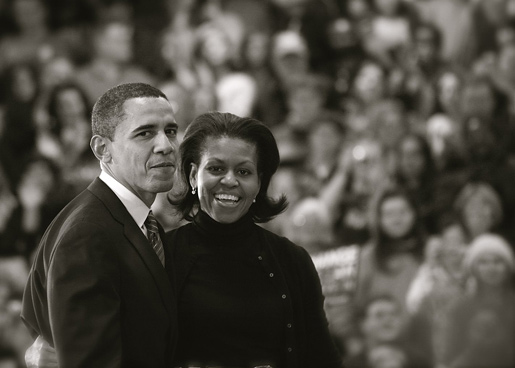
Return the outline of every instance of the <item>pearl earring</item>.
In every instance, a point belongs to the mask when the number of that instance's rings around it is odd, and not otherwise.
[[[197,188],[193,187],[191,192],[194,196],[196,193],[196,189]]]
[[[254,197],[253,202],[254,203],[256,203],[256,199]]]

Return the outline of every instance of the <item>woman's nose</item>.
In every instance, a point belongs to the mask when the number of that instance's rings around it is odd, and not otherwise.
[[[230,186],[234,186],[238,184],[238,182],[233,172],[232,171],[228,171],[223,177],[222,179],[222,183],[225,185]]]

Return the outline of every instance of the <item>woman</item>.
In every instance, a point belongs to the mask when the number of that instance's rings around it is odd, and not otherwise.
[[[179,343],[176,349],[175,365],[179,367],[254,367],[258,366],[285,367],[341,367],[340,359],[329,334],[319,278],[308,253],[302,248],[264,229],[256,224],[268,221],[285,209],[286,201],[284,195],[277,200],[267,197],[269,182],[279,164],[279,155],[274,137],[265,125],[251,118],[243,118],[227,113],[212,112],[201,115],[194,120],[187,129],[180,149],[182,174],[189,188],[186,194],[171,193],[170,200],[189,223],[168,233],[164,242],[171,245],[175,266],[170,277],[174,279],[178,296]]]
[[[513,367],[515,363],[515,354],[513,350],[515,331],[515,292],[514,283],[515,257],[509,244],[500,236],[488,233],[480,235],[475,239],[467,250],[464,261],[465,269],[469,276],[468,293],[455,302],[450,311],[444,343],[445,348],[444,362],[447,366],[455,368],[478,367]]]
[[[416,202],[419,208],[422,221],[427,231],[431,233],[436,232],[437,203],[435,205],[435,183],[437,180],[437,174],[433,158],[430,147],[425,137],[417,133],[408,133],[400,139],[396,148],[398,160],[395,172],[395,179],[398,184],[403,186],[410,194]]]
[[[425,234],[415,202],[403,188],[388,188],[379,193],[374,210],[375,218],[371,224],[374,228],[373,241],[365,246],[361,252],[358,267],[358,283],[356,293],[356,304],[358,308],[372,296],[380,294],[389,294],[398,302],[405,316],[406,309],[405,300],[409,287],[419,268],[422,261],[425,242]]]
[[[307,252],[289,241],[265,230],[256,224],[268,221],[286,208],[285,196],[275,200],[266,195],[270,181],[279,164],[279,155],[275,140],[269,129],[254,119],[238,117],[232,114],[208,113],[197,117],[187,129],[180,149],[182,172],[189,185],[189,192],[179,201],[171,200],[191,223],[168,233],[166,241],[173,246],[176,285],[180,295],[178,304],[179,322],[179,338],[176,361],[179,365],[247,367],[262,365],[277,367],[339,367],[339,358],[332,345],[323,308],[323,298],[317,273]]]

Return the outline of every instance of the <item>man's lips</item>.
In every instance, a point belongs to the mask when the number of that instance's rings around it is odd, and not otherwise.
[[[156,168],[171,167],[175,167],[175,164],[172,162],[160,162],[162,163],[158,163],[151,166],[151,168]]]

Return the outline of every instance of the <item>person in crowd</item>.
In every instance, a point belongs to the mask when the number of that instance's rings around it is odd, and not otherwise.
[[[468,292],[453,304],[448,321],[444,344],[445,348],[444,363],[448,366],[455,368],[476,367],[512,367],[515,363],[515,352],[513,348],[515,341],[515,294],[514,283],[515,258],[511,247],[503,238],[493,234],[484,234],[479,236],[472,242],[465,255],[464,265],[469,278]]]
[[[108,89],[120,84],[136,82],[146,83],[154,85],[157,79],[144,69],[133,62],[133,28],[129,22],[113,19],[98,22],[93,29],[91,35],[92,53],[91,60],[85,65],[78,69],[74,79],[84,90],[88,98],[88,103],[93,105],[98,98]]]
[[[270,99],[270,103],[266,108],[272,110],[273,114],[269,112],[267,116],[266,124],[273,127],[282,123],[285,121],[290,109],[288,105],[288,93],[292,90],[291,84],[304,79],[304,77],[312,72],[310,67],[309,60],[310,54],[306,39],[302,35],[295,31],[289,30],[285,30],[272,35],[270,42],[270,65],[273,78],[273,82],[269,88]]]
[[[318,276],[308,253],[302,248],[264,229],[256,224],[267,222],[285,209],[286,199],[283,195],[277,199],[269,197],[267,193],[270,181],[279,164],[279,152],[271,131],[262,123],[251,118],[241,118],[228,113],[214,112],[200,115],[188,127],[180,147],[181,167],[188,190],[184,196],[170,196],[172,202],[190,223],[168,233],[165,239],[171,247],[175,265],[174,274],[178,291],[179,339],[175,364],[180,366],[197,365],[246,366],[267,365],[274,367],[340,367],[340,359],[331,339],[323,306],[323,297]]]
[[[64,82],[53,87],[49,92],[47,110],[49,120],[47,126],[39,128],[38,141],[39,151],[53,161],[60,170],[63,183],[61,197],[66,203],[82,191],[99,173],[98,161],[89,147],[89,142],[91,134],[90,114],[91,110],[84,90],[74,82]]]
[[[424,346],[415,341],[410,330],[415,327],[411,325],[403,319],[400,305],[390,294],[379,294],[370,298],[363,307],[357,311],[357,338],[355,346],[345,360],[345,366],[349,368],[372,368],[380,366],[377,361],[380,356],[387,362],[393,356],[399,355],[403,357],[404,363],[400,367],[408,367],[427,368],[431,367],[431,356],[424,350]],[[395,351],[395,354],[377,352],[386,346]]]
[[[426,333],[431,342],[434,360],[435,364],[443,364],[443,353],[445,349],[444,340],[445,331],[448,321],[450,308],[455,300],[464,295],[466,280],[463,259],[469,244],[462,223],[457,219],[449,219],[447,223],[443,225],[441,231],[428,240],[426,247],[424,261],[411,284],[406,298],[406,302],[409,313],[416,319],[425,321],[428,328]]]
[[[407,316],[405,300],[409,287],[423,260],[426,234],[415,202],[403,188],[393,188],[382,189],[376,196],[372,214],[374,217],[370,224],[372,228],[372,241],[367,244],[361,252],[358,267],[358,281],[355,302],[357,306],[363,305],[367,299],[374,295],[387,293],[391,294],[400,306],[403,316]]]
[[[28,164],[31,156],[36,146],[36,137],[37,131],[33,117],[34,107],[38,91],[37,74],[37,70],[35,66],[29,63],[21,64],[21,63],[8,68],[2,76],[2,93],[4,101],[4,110],[2,118],[4,125],[0,135],[0,162],[12,188],[16,187],[21,175]]]
[[[357,32],[357,28],[351,20],[347,17],[339,17],[330,23],[327,32],[328,40],[331,52],[331,56],[327,59],[325,70],[332,80],[332,89],[329,99],[329,104],[332,109],[343,109],[345,99],[350,91],[351,81],[357,69],[361,63],[367,56],[360,41]]]
[[[270,127],[274,121],[276,124],[282,120],[284,112],[281,104],[274,104],[273,96],[276,80],[273,74],[270,56],[271,37],[266,30],[260,29],[248,30],[242,44],[242,69],[252,76],[256,83],[256,98],[252,113],[250,115],[258,119]]]
[[[164,249],[162,239],[164,235],[150,209],[157,193],[170,190],[177,165],[177,126],[171,106],[162,92],[141,82],[120,85],[110,89],[101,96],[93,108],[91,149],[100,162],[103,171],[87,188],[67,205],[54,220],[45,233],[35,256],[23,297],[22,318],[33,337],[41,336],[56,350],[58,366],[67,367],[92,366],[137,366],[170,367],[176,340],[176,315],[173,282],[168,277],[166,269],[172,267],[169,252]]]
[[[20,218],[20,223],[19,228],[14,228],[18,231],[18,238],[14,244],[17,253],[30,262],[33,252],[36,248],[46,228],[64,205],[61,199],[60,190],[62,189],[59,169],[49,160],[43,157],[38,156],[31,159],[30,163],[24,172],[18,185],[16,192],[19,204]],[[25,285],[26,278],[20,278],[19,283]],[[23,290],[23,285],[20,290]]]
[[[334,2],[330,2],[314,0],[272,0],[268,2],[269,4],[269,12],[271,21],[272,33],[279,33],[294,30],[306,41],[306,46],[310,51],[308,56],[309,68],[315,72],[324,72],[323,67],[330,54],[330,49],[328,39],[325,32],[337,11]]]
[[[467,243],[471,242],[478,236],[484,233],[496,233],[501,234],[501,227],[504,217],[504,212],[501,198],[490,184],[483,182],[470,182],[461,189],[454,204],[455,211],[462,224]]]
[[[48,19],[48,10],[44,1],[38,0],[16,0],[11,2],[11,15],[16,31],[12,34],[5,36],[0,42],[0,71],[4,71],[5,69],[17,64],[40,61],[49,53],[53,52],[53,44]]]
[[[341,150],[345,143],[346,133],[344,124],[341,115],[333,112],[327,112],[321,114],[312,121],[310,131],[307,140],[305,169],[311,180],[310,188],[311,186],[314,195],[319,195],[320,190],[330,179],[335,172],[338,165],[338,161]]]
[[[382,151],[387,174],[393,177],[396,164],[399,160],[397,156],[397,148],[400,144],[403,137],[408,133],[410,126],[405,106],[400,100],[392,98],[384,98],[369,108],[369,113],[371,125],[371,131],[382,147]]]
[[[369,55],[373,55],[385,66],[391,67],[398,63],[402,57],[403,53],[411,42],[411,29],[416,21],[415,13],[410,3],[402,0],[371,0],[373,12],[370,21],[370,28],[369,32],[365,33],[362,41],[365,49]]]
[[[424,121],[435,112],[437,105],[436,87],[438,78],[449,69],[448,63],[443,60],[440,53],[442,40],[440,32],[434,25],[427,23],[417,23],[411,30],[412,41],[408,46],[399,61],[392,66],[392,74],[391,81],[393,94],[401,98],[417,120]]]
[[[370,240],[369,211],[372,199],[378,189],[390,183],[386,174],[381,145],[376,139],[361,139],[343,148],[338,159],[338,164],[333,175],[320,191],[318,195],[328,208],[333,219],[338,243],[350,245],[355,244],[364,244]]]
[[[290,81],[286,97],[288,112],[283,122],[272,128],[273,133],[278,141],[281,157],[287,160],[294,160],[287,155],[290,151],[285,151],[282,147],[297,146],[299,149],[292,151],[303,155],[297,158],[305,162],[308,152],[305,151],[312,128],[317,125],[318,121],[324,119],[324,115],[331,115],[325,108],[330,84],[325,76],[317,74],[307,74]]]
[[[351,82],[351,87],[349,96],[349,100],[353,101],[363,110],[373,106],[384,98],[388,96],[388,70],[380,62],[375,59],[368,57],[361,62]]]
[[[437,217],[436,210],[439,206],[435,204],[434,192],[435,182],[438,180],[437,173],[430,147],[424,135],[417,133],[409,133],[401,138],[397,148],[397,157],[396,168],[394,174],[394,181],[405,188],[415,200],[419,209],[421,218],[427,231],[433,234],[436,230]]]
[[[444,60],[461,67],[468,67],[473,59],[477,54],[477,42],[476,38],[471,36],[475,33],[474,14],[474,2],[449,0],[430,0],[426,1],[413,1],[411,2],[415,7],[420,19],[437,27],[442,35],[442,56]]]

